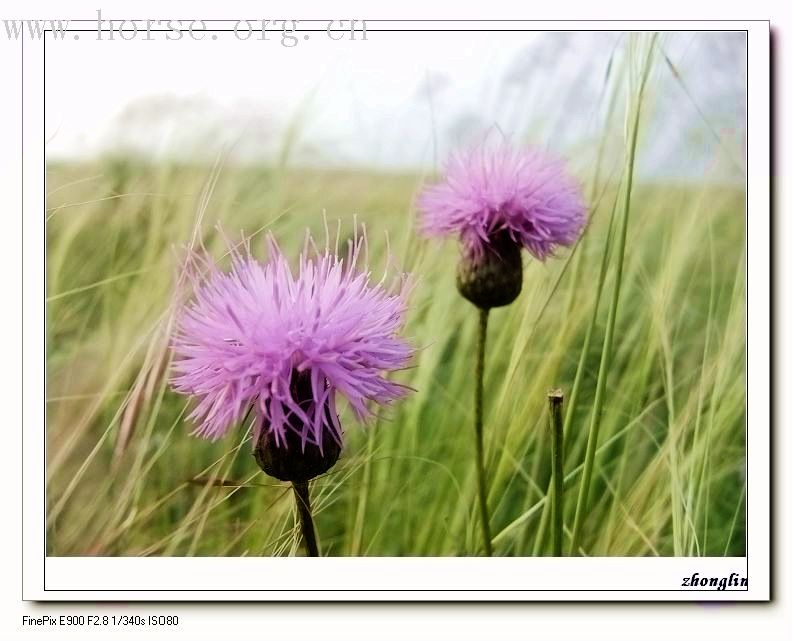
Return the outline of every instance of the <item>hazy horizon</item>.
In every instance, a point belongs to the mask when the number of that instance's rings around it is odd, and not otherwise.
[[[438,49],[431,33],[401,34],[369,31],[367,42],[328,42],[285,48],[274,43],[206,41],[59,42],[46,49],[46,113],[47,157],[52,160],[89,158],[109,152],[127,152],[150,158],[212,159],[223,148],[237,161],[273,159],[289,144],[291,162],[298,166],[360,168],[385,171],[422,171],[435,168],[451,150],[486,136],[503,136],[514,141],[545,146],[584,167],[592,158],[575,153],[601,133],[607,105],[602,93],[609,64],[623,34],[615,32],[463,33],[443,34],[448,46]],[[644,178],[740,180],[745,137],[746,41],[742,32],[671,32],[663,35],[662,52],[671,64],[658,64],[649,105],[658,115],[644,132],[639,172]],[[74,73],[75,69],[91,69],[91,73]]]

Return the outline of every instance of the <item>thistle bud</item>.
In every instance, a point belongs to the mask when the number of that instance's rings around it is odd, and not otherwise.
[[[490,242],[484,246],[482,255],[475,258],[467,251],[457,267],[457,287],[462,296],[481,309],[488,309],[507,305],[513,302],[520,293],[522,285],[522,262],[520,246],[514,241],[506,231],[501,231],[491,237]]]
[[[341,446],[335,436],[327,429],[321,430],[322,446],[302,438],[301,434],[308,426],[290,424],[284,431],[279,443],[274,432],[265,425],[261,430],[253,452],[256,462],[265,473],[280,480],[295,483],[304,483],[326,472],[334,466],[340,456]],[[292,396],[307,414],[311,411],[313,396],[309,373],[292,372],[290,391]],[[292,416],[290,423],[299,422],[299,418]]]
[[[260,468],[267,474],[280,480],[301,483],[312,479],[326,472],[334,466],[340,456],[341,448],[334,438],[329,437],[325,431],[322,450],[315,444],[306,442],[303,450],[301,437],[291,429],[286,432],[286,443],[276,444],[274,435],[267,430],[263,430],[254,450],[254,457]]]

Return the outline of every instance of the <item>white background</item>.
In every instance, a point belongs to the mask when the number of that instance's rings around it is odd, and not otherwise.
[[[5,527],[0,530],[0,638],[109,638],[107,629],[22,629],[22,615],[85,614],[179,613],[182,622],[178,631],[116,630],[118,638],[214,638],[218,637],[292,639],[420,638],[665,639],[787,639],[792,625],[788,603],[789,558],[784,547],[789,538],[789,466],[783,464],[790,454],[790,440],[785,430],[790,418],[789,394],[778,393],[774,450],[777,463],[775,477],[775,525],[776,531],[774,603],[769,605],[676,606],[594,605],[383,606],[317,605],[226,605],[222,606],[154,605],[132,606],[122,604],[47,606],[21,602],[20,515],[22,495],[19,452],[21,335],[19,307],[21,299],[21,248],[16,239],[21,237],[19,142],[19,70],[16,47],[3,41],[0,69],[3,84],[0,153],[3,160],[0,173],[8,241],[0,255],[6,313],[3,317],[5,368],[1,371],[0,391],[6,413],[5,461],[0,470]],[[625,3],[623,7],[581,2],[564,16],[556,6],[487,3],[487,17],[554,18],[657,18],[659,13],[677,18],[783,18],[759,1],[750,4],[752,15],[746,16],[745,3],[698,5],[670,0],[660,6]],[[776,390],[789,390],[790,349],[788,339],[780,330],[790,325],[790,307],[787,284],[792,271],[788,252],[777,252],[776,343]],[[327,18],[484,17],[481,5],[466,10],[454,4],[446,9],[401,3],[388,12],[362,3],[332,9],[340,15]],[[782,151],[789,140],[783,123],[775,123],[777,210],[774,230],[776,247],[783,248],[791,240],[782,175]],[[93,16],[96,5],[84,3],[41,4],[2,8],[2,18],[47,17],[64,14]],[[268,14],[298,18],[328,14],[328,4],[303,3],[297,16],[294,8],[267,6]],[[173,17],[213,16],[220,8],[193,3],[178,12],[172,5]],[[227,2],[221,7],[224,15],[255,15],[261,11],[260,5]],[[165,15],[162,5],[141,1],[128,10],[140,17]],[[777,60],[779,86],[775,97],[779,104],[788,104],[788,79],[782,76],[784,65]],[[765,327],[751,328],[760,342],[768,338]],[[783,33],[777,33],[775,55],[783,51]],[[124,9],[116,4],[112,10],[120,15]],[[768,177],[756,176],[757,185]]]

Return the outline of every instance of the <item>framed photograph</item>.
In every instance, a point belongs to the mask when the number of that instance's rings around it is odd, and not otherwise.
[[[37,601],[767,601],[770,597],[770,43],[768,22],[284,19],[237,16],[124,16],[107,6],[88,15],[6,23],[7,38],[19,41],[23,190],[23,359],[22,484],[23,598]]]

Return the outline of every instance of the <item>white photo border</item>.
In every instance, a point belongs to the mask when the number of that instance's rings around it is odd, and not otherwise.
[[[45,326],[45,211],[44,56],[46,37],[39,41],[21,39],[22,77],[22,120],[23,384],[22,459],[23,599],[39,601],[163,600],[241,601],[766,601],[770,599],[770,444],[771,429],[770,288],[770,38],[768,21],[541,21],[367,20],[367,32],[373,36],[378,31],[527,31],[745,31],[748,39],[747,180],[746,197],[747,239],[747,327],[746,478],[746,557],[664,558],[593,557],[589,558],[536,558],[528,557],[474,558],[220,558],[47,557],[45,522]],[[684,588],[681,579],[696,572],[701,576],[746,576],[748,588]],[[206,19],[209,32],[227,30],[235,21]],[[261,589],[262,578],[279,589]],[[316,30],[324,31],[328,21],[316,21]],[[72,20],[69,25],[81,22],[96,25],[96,20]]]

